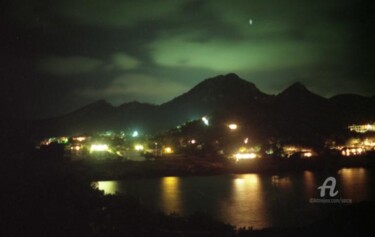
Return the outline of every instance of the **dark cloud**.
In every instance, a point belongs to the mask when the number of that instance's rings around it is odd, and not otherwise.
[[[295,81],[301,81],[316,92],[326,96],[347,92],[369,95],[375,94],[374,70],[372,65],[374,34],[372,28],[370,1],[355,1],[347,0],[338,2],[333,0],[302,1],[296,0],[281,1],[245,0],[228,1],[220,0],[183,0],[156,1],[144,0],[130,1],[112,0],[69,0],[63,1],[41,0],[19,0],[3,2],[0,26],[2,52],[0,58],[1,93],[4,97],[0,104],[11,116],[40,117],[61,114],[95,100],[104,98],[116,104],[135,99],[147,102],[162,103],[184,92],[204,78],[230,72],[235,72],[258,85],[261,89],[269,93],[277,93]],[[249,25],[249,18],[254,23]]]

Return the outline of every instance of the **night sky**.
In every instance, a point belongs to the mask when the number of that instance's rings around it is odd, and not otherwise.
[[[11,0],[0,3],[1,14],[0,19],[0,86],[2,114],[22,118],[38,118],[59,115],[100,99],[105,99],[115,105],[134,100],[159,104],[174,98],[206,78],[233,72],[245,79],[254,83],[263,91],[275,95],[295,81],[300,81],[313,91],[327,97],[340,93],[356,93],[368,96],[375,95],[374,64],[374,25],[370,23],[373,12],[368,1],[306,0],[246,0],[234,1],[212,0],[170,0],[158,1],[138,0],[134,1],[114,0],[37,0]]]

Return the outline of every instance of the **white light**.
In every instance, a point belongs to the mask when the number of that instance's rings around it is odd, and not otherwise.
[[[229,124],[228,127],[232,130],[236,130],[238,127],[238,125],[236,124]]]
[[[207,117],[202,117],[202,119],[203,123],[207,126],[209,126],[209,121]]]
[[[252,159],[256,158],[256,154],[254,153],[238,153],[234,155],[236,156],[235,157],[237,160],[242,159]]]
[[[246,138],[244,141],[245,144],[248,144],[248,140],[250,139]]]
[[[144,146],[139,144],[137,144],[136,146],[135,144],[135,149],[136,151],[140,151],[144,150]]]
[[[93,151],[97,152],[108,151],[109,149],[108,145],[104,144],[93,144],[92,146],[91,144],[90,151],[90,152],[94,152]]]
[[[138,131],[134,131],[132,135],[132,137],[138,137],[139,136],[139,132]]]

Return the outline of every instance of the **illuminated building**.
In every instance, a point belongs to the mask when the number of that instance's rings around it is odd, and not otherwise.
[[[72,140],[76,142],[82,142],[87,140],[87,137],[82,137],[84,136],[80,137],[73,137]]]
[[[302,147],[296,146],[284,146],[283,149],[283,151],[287,158],[289,158],[294,155],[297,154],[298,154],[303,158],[310,158],[314,156],[317,156],[317,154],[313,149],[309,148]]]
[[[234,154],[230,157],[237,161],[241,160],[254,159],[260,157],[260,156],[258,153],[260,149],[259,149],[252,147],[251,148],[245,147],[243,146],[238,149],[237,153]]]
[[[247,159],[253,159],[257,157],[258,156],[254,153],[236,153],[234,156],[234,157],[238,162],[238,160]]]
[[[350,131],[351,131],[355,132],[360,133],[375,132],[375,123],[373,124],[357,125],[352,125],[348,127]]]
[[[109,146],[106,144],[92,144],[90,148],[90,152],[104,152],[109,151]]]
[[[343,149],[341,153],[344,156],[356,156],[363,155],[365,153],[365,149],[358,147],[348,147],[344,149]]]
[[[357,156],[364,155],[368,152],[373,151],[375,151],[375,137],[366,137],[368,138],[361,139],[357,138],[353,139],[349,139],[346,145],[340,145],[331,147],[331,149],[337,150],[342,154],[340,155],[348,157],[353,156]]]

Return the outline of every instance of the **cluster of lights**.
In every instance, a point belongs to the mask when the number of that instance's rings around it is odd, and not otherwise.
[[[361,155],[365,153],[365,149],[358,147],[360,148],[347,148],[343,150],[342,151],[342,155],[345,156],[356,156]]]
[[[366,124],[364,125],[353,125],[349,126],[349,130],[352,131],[359,133],[374,132],[375,132],[375,124]]]
[[[74,145],[76,146],[72,146],[71,149],[71,150],[75,151],[79,151],[83,148],[79,145]]]
[[[73,141],[83,142],[84,141],[88,138],[84,137],[73,137]]]
[[[307,148],[296,147],[292,146],[287,146],[283,148],[284,152],[287,156],[287,157],[291,157],[293,155],[297,153],[301,154],[301,156],[305,158],[310,158],[317,154],[311,149]]]

